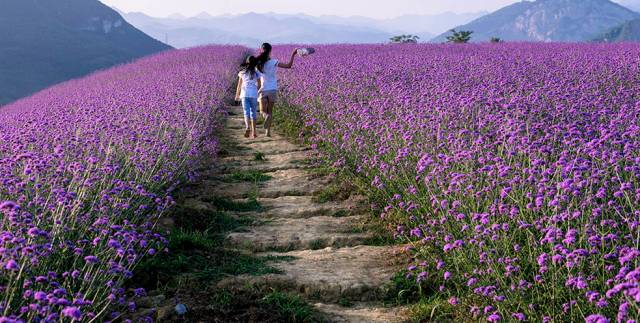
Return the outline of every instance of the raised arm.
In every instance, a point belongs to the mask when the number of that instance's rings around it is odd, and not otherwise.
[[[297,51],[297,47],[296,49],[294,49],[291,55],[290,61],[286,64],[280,62],[277,66],[281,68],[289,69],[292,68]]]
[[[240,97],[242,86],[242,82],[243,84],[242,78],[239,78],[239,79],[236,91],[235,100],[236,101],[240,101]]]

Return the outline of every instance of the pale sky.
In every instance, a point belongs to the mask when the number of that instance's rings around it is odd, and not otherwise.
[[[162,17],[175,13],[192,16],[205,11],[212,15],[231,14],[253,12],[302,13],[313,15],[320,15],[327,14],[343,16],[358,15],[379,18],[391,18],[405,14],[435,14],[450,11],[458,13],[465,13],[483,11],[493,11],[511,3],[518,2],[513,0],[100,0],[105,4],[113,6],[126,12],[139,11],[154,16]]]

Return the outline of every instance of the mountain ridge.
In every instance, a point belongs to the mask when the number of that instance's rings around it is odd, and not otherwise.
[[[566,41],[570,42],[589,41],[614,27],[639,17],[639,14],[617,3],[607,0],[538,0],[518,2],[502,8],[494,12],[474,20],[469,23],[454,28],[460,30],[470,30],[474,32],[472,41],[489,41],[493,36],[509,41]],[[444,42],[449,32],[446,32],[433,39],[432,42]]]
[[[196,46],[209,43],[240,44],[253,47],[263,41],[278,43],[373,43],[388,42],[389,38],[396,35],[408,33],[420,36],[422,40],[428,40],[437,34],[433,30],[439,31],[448,29],[441,24],[445,23],[452,24],[458,21],[468,21],[485,13],[483,12],[465,14],[445,13],[441,15],[409,15],[383,20],[359,16],[343,17],[332,15],[313,16],[302,14],[257,13],[253,12],[235,15],[220,15],[202,19],[202,14],[192,17],[179,18],[175,13],[165,18],[152,17],[137,11],[123,15],[129,22],[153,37],[160,40],[168,38],[171,45],[180,48]],[[260,30],[260,34],[256,36],[256,30]]]

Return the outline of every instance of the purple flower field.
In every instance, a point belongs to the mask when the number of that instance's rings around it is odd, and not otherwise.
[[[297,107],[311,131],[312,143],[332,164],[353,174],[375,202],[386,222],[397,224],[397,235],[411,250],[415,263],[407,269],[410,277],[428,286],[464,319],[548,322],[573,321],[602,322],[638,322],[640,313],[640,44],[525,44],[320,46],[314,58],[298,60],[296,70],[283,75],[284,93],[291,104]]]
[[[239,47],[208,47],[182,51],[171,51],[59,85],[0,109],[0,290],[0,321],[103,321],[119,317],[112,310],[119,306],[128,307],[127,299],[133,295],[123,289],[123,282],[131,276],[131,270],[144,255],[152,255],[165,249],[165,239],[154,231],[155,222],[173,202],[169,194],[179,182],[188,178],[199,155],[216,152],[217,142],[210,135],[217,125],[214,110],[219,107],[235,77],[236,67],[246,49]]]

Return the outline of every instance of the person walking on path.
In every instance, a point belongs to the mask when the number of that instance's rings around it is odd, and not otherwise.
[[[241,65],[242,69],[238,75],[239,79],[236,94],[236,101],[241,101],[244,110],[245,132],[245,138],[254,137],[252,138],[257,138],[256,124],[257,120],[258,92],[263,74],[257,70],[258,59],[253,56],[248,56],[244,63]]]
[[[271,58],[272,46],[268,43],[264,43],[262,46],[262,51],[258,58],[258,70],[262,75],[261,80],[262,85],[259,92],[260,111],[265,120],[264,125],[266,132],[266,136],[270,137],[273,118],[273,109],[278,97],[278,86],[277,69],[282,68],[289,69],[293,67],[295,57],[299,49],[294,49],[288,63],[283,63],[276,59]]]

